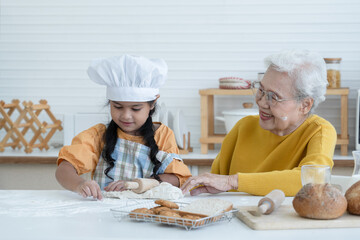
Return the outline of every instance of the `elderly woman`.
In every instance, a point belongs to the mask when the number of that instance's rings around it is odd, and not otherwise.
[[[196,195],[200,193],[215,193],[233,190],[249,193],[255,195],[265,195],[274,189],[281,189],[288,196],[293,196],[301,189],[301,165],[317,164],[333,166],[332,160],[337,136],[334,127],[326,120],[316,115],[312,114],[319,103],[325,100],[327,82],[325,62],[321,56],[315,53],[307,51],[288,51],[272,55],[265,59],[267,70],[261,82],[253,82],[253,88],[255,97],[259,110],[259,116],[248,116],[240,120],[227,135],[222,144],[221,150],[212,165],[211,172],[190,179],[181,187],[184,193],[191,190],[191,195]]]

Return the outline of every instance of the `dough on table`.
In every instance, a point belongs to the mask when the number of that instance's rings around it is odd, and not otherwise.
[[[184,196],[180,188],[174,186],[169,183],[165,182],[162,182],[161,184],[143,193],[139,194],[132,192],[134,191],[128,190],[120,192],[120,191],[103,192],[103,196],[106,198],[132,199],[156,199],[175,200],[183,198]]]

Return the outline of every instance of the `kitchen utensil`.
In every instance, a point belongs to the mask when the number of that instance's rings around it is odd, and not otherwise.
[[[259,201],[258,206],[258,212],[262,214],[266,214],[266,215],[271,213],[280,206],[285,199],[285,195],[284,192],[278,189],[276,189],[272,191]]]
[[[360,151],[352,151],[353,156],[354,160],[354,167],[352,175],[349,180],[345,191],[349,188],[355,183],[359,181],[360,181]]]
[[[129,190],[131,190],[136,193],[143,193],[159,185],[159,183],[158,181],[154,179],[139,178],[137,179],[132,180],[134,181],[129,181],[125,183],[125,188]]]
[[[265,73],[263,72],[259,72],[257,78],[258,81],[261,81]]]
[[[180,148],[185,148],[186,146],[184,143],[183,139],[185,134],[185,139],[187,143],[188,139],[187,140],[188,131],[185,118],[183,113],[182,110],[178,109],[175,116],[174,121],[174,132],[177,144]]]
[[[160,116],[161,108],[161,104],[156,104],[156,110],[152,116],[153,123],[154,122],[160,122]]]
[[[351,215],[346,212],[344,215],[337,219],[329,220],[318,220],[303,218],[298,215],[294,210],[292,205],[283,205],[271,214],[267,215],[257,215],[257,206],[239,206],[237,207],[239,211],[234,214],[249,227],[255,230],[271,230],[300,229],[327,228],[349,228],[360,227],[360,217],[355,215]]]
[[[137,208],[152,208],[158,206],[154,201],[139,201],[137,204],[124,206],[118,208],[114,208],[110,209],[113,215],[117,220],[121,221],[124,219],[128,219],[143,222],[158,223],[183,227],[187,230],[197,229],[198,228],[218,224],[224,222],[230,222],[233,216],[234,212],[238,211],[237,209],[233,209],[227,212],[220,213],[216,215],[207,217],[204,215],[197,214],[184,212],[180,210],[178,212],[181,216],[186,214],[188,215],[198,216],[202,218],[194,220],[183,218],[162,216],[150,214],[136,213],[132,213],[131,211]],[[181,209],[190,203],[182,202],[176,202],[180,207]]]
[[[352,151],[353,156],[354,160],[354,169],[352,174],[353,176],[356,175],[360,176],[360,151]]]
[[[301,168],[301,177],[302,185],[305,185],[309,183],[321,184],[322,183],[330,183],[331,179],[331,170],[330,166],[324,165],[303,165]]]
[[[191,139],[190,135],[191,135],[189,131],[186,138],[186,135],[183,135],[183,146],[185,147],[181,148],[179,146],[179,153],[182,154],[188,154],[189,152],[193,152],[193,148],[191,146],[190,139]]]
[[[251,81],[247,80],[242,79],[244,78],[234,77],[225,77],[219,79],[219,88],[222,89],[247,89],[251,87]]]
[[[168,111],[166,107],[165,103],[161,103],[161,111],[159,113],[159,121],[163,124],[167,126],[168,126]]]
[[[254,107],[253,106],[253,103],[251,102],[245,102],[242,104],[245,109],[250,108]]]
[[[227,133],[231,130],[236,123],[242,118],[249,115],[258,115],[259,112],[258,109],[248,108],[246,109],[239,109],[228,111],[224,111],[221,113],[225,116],[223,117],[215,117],[215,119],[225,122],[225,128]]]

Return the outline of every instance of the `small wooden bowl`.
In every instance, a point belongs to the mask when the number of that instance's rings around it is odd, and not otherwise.
[[[242,104],[244,108],[252,108],[253,104],[254,103],[252,103],[246,102],[248,103],[244,103]]]

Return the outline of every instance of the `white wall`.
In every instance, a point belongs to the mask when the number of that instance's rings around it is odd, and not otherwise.
[[[355,122],[355,89],[360,88],[360,1],[356,0],[200,0],[154,0],[150,1],[146,0],[65,0],[59,1],[37,0],[1,0],[0,25],[0,99],[10,102],[14,98],[36,102],[40,99],[47,99],[54,113],[98,112],[107,110],[103,107],[106,102],[104,88],[89,81],[86,72],[90,59],[128,53],[154,58],[159,57],[164,58],[169,66],[169,78],[165,86],[161,91],[161,98],[173,112],[178,108],[183,109],[192,135],[192,145],[198,148],[200,133],[200,102],[198,89],[218,87],[218,78],[226,76],[237,76],[252,80],[256,79],[257,73],[264,70],[262,61],[265,56],[286,48],[305,48],[318,51],[325,57],[342,57],[342,86],[351,88],[349,107],[349,128],[351,145],[353,149]],[[333,98],[321,105],[318,113],[332,122],[336,128],[340,129],[339,102]],[[237,108],[244,99],[240,98],[219,97],[216,102],[217,114],[223,109]],[[216,122],[218,132],[225,131],[222,122]]]

